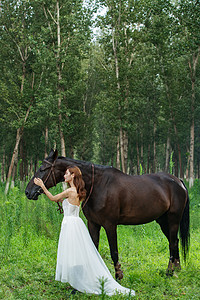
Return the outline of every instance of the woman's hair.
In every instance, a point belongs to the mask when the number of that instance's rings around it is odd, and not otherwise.
[[[79,196],[79,200],[82,201],[86,198],[86,194],[85,183],[82,178],[82,174],[80,169],[78,167],[74,166],[71,166],[66,169],[67,170],[69,170],[70,174],[74,174],[74,177],[73,182],[77,190],[78,196]]]

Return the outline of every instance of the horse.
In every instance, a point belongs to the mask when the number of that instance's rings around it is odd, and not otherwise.
[[[59,182],[64,181],[64,175],[67,167],[72,166],[78,166],[81,171],[87,193],[86,199],[82,204],[82,210],[87,219],[89,232],[97,250],[99,245],[99,233],[102,226],[105,230],[109,244],[111,257],[113,261],[115,270],[115,277],[119,280],[123,278],[123,273],[118,257],[117,230],[117,225],[121,224],[126,225],[136,225],[148,223],[155,220],[160,226],[161,230],[168,239],[170,256],[166,274],[172,276],[175,269],[181,269],[178,242],[179,244],[178,233],[180,230],[180,237],[184,260],[186,260],[189,249],[190,232],[189,223],[189,198],[187,189],[182,180],[170,174],[164,173],[159,173],[139,175],[128,175],[113,167],[94,164],[84,161],[58,156],[58,151],[51,149],[49,156],[43,160],[42,164],[28,184],[25,190],[25,193],[28,199],[37,200],[42,191],[40,187],[34,184],[34,178],[38,177],[42,179],[48,189],[54,186]]]

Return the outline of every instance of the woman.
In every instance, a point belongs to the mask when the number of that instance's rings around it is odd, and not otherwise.
[[[113,295],[117,292],[127,294],[135,295],[135,292],[123,287],[114,280],[100,255],[92,241],[88,231],[83,221],[79,216],[79,210],[80,202],[85,199],[86,193],[85,186],[80,169],[74,166],[67,168],[64,178],[65,182],[69,184],[70,187],[61,193],[54,196],[47,190],[43,182],[40,178],[35,178],[34,183],[42,188],[44,192],[51,201],[62,202],[64,213],[64,217],[62,223],[58,246],[57,258],[56,275],[55,279],[62,282],[67,282],[75,289],[79,291],[94,294],[101,294],[102,290],[101,286],[101,282],[104,281],[104,292],[109,295]]]

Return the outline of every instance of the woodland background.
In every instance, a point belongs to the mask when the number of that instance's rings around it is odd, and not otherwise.
[[[25,183],[32,175],[51,148],[57,148],[61,155],[105,165],[112,165],[130,174],[150,173],[164,170],[186,179],[190,197],[191,240],[189,257],[186,264],[182,263],[182,271],[171,277],[166,277],[165,273],[169,254],[167,241],[156,222],[138,226],[118,226],[118,244],[120,259],[125,275],[121,285],[132,287],[136,292],[135,300],[200,299],[200,252],[199,248],[200,224],[200,180],[200,68],[199,64],[200,44],[200,4],[198,0],[99,0],[95,1],[85,0],[0,0],[0,7],[0,198],[0,299],[111,299],[104,294],[100,296],[80,294],[71,295],[71,287],[54,281],[57,245],[62,217],[56,210],[55,205],[41,195],[39,201],[28,201],[24,192]],[[105,233],[102,228],[100,243],[100,254],[114,277],[114,270]],[[53,194],[61,192],[63,186],[58,184],[53,190]],[[82,219],[86,222],[85,216],[81,213]],[[15,186],[9,190],[10,183]],[[115,295],[112,299],[120,299]]]
[[[173,171],[175,175],[188,180],[191,188],[195,179],[200,177],[200,69],[199,64],[200,42],[200,5],[198,0],[125,0],[69,1],[59,0],[1,0],[0,5],[0,129],[0,155],[1,181],[6,183],[7,193],[11,179],[22,182],[31,176],[41,161],[48,153],[51,147],[57,149],[61,155],[106,165],[112,165],[129,174],[151,173],[163,170],[169,172],[169,162],[173,155],[174,166]]]

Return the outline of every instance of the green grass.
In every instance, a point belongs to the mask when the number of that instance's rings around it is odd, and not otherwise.
[[[40,196],[39,201],[30,201],[26,199],[24,192],[17,187],[10,191],[9,195],[6,198],[3,193],[4,186],[0,186],[0,228],[1,232],[0,239],[0,299],[119,299],[119,296],[108,297],[103,295],[102,296],[86,295],[78,292],[76,295],[71,295],[72,288],[67,284],[60,283],[54,280],[55,273],[57,245],[62,217],[57,211],[57,207],[55,203],[51,203],[45,196]],[[191,232],[191,241],[189,258],[186,265],[182,261],[182,270],[171,277],[167,277],[165,273],[168,263],[169,254],[167,241],[156,222],[138,226],[118,226],[118,237],[119,259],[124,273],[124,277],[120,284],[126,287],[131,287],[135,290],[136,296],[132,299],[200,299],[200,183],[196,182],[194,188],[190,190]],[[101,255],[112,274],[114,277],[114,269],[105,232],[102,228],[101,234],[99,251]],[[54,190],[53,194],[57,192],[62,188],[58,186]],[[120,296],[120,299],[128,299],[128,296]],[[86,222],[83,214],[82,219]]]

